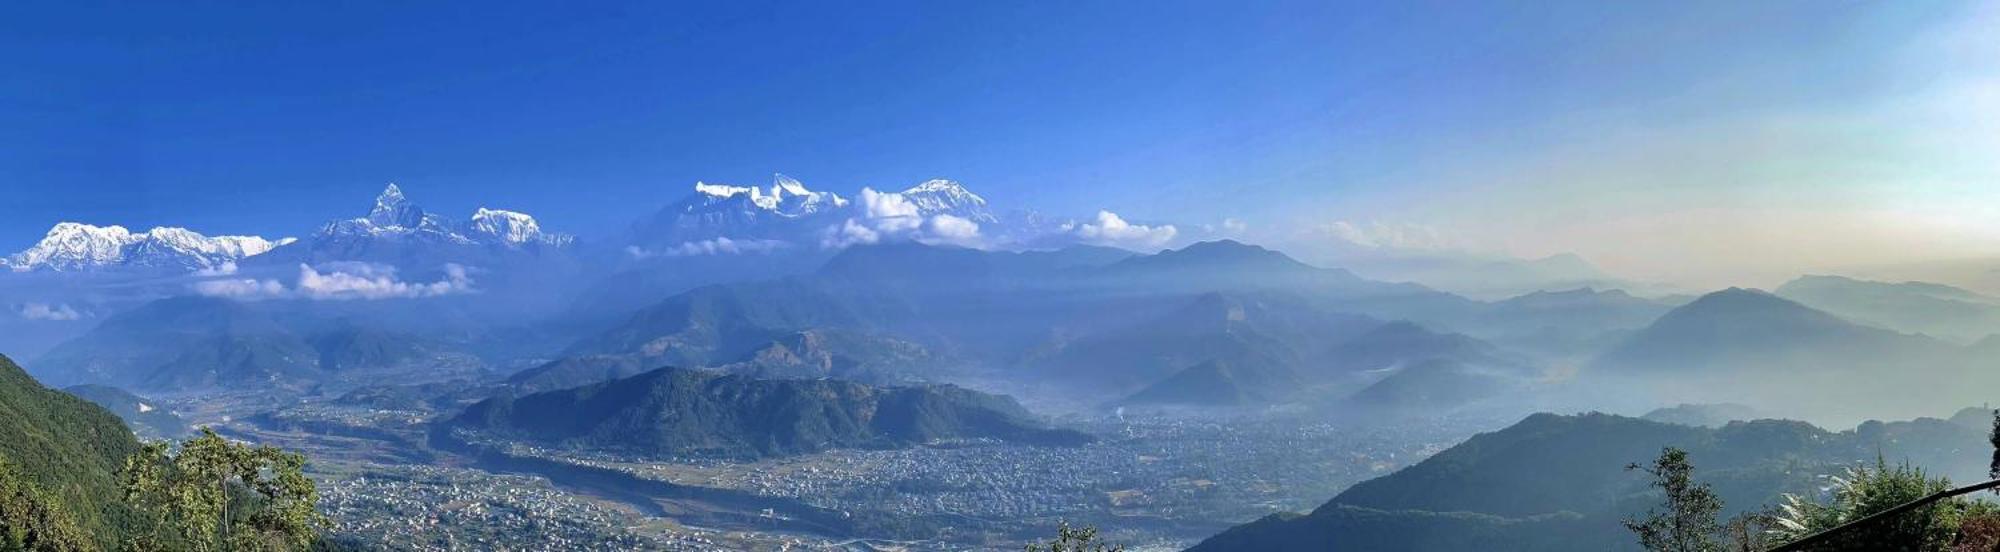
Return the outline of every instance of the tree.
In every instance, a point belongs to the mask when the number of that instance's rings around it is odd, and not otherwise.
[[[9,462],[0,459],[0,552],[77,552],[97,550],[97,546],[76,523],[59,501],[51,497],[29,481]]]
[[[1107,544],[1099,538],[1097,529],[1092,526],[1073,528],[1066,522],[1062,522],[1058,530],[1058,537],[1046,543],[1031,543],[1026,546],[1026,552],[1124,552],[1124,547]]]
[[[1652,485],[1665,493],[1666,511],[1650,510],[1644,520],[1626,519],[1624,525],[1637,535],[1643,548],[1655,552],[1708,552],[1722,550],[1716,536],[1724,530],[1716,518],[1724,505],[1709,485],[1692,482],[1693,469],[1685,451],[1667,446],[1650,467],[1633,464],[1628,465],[1627,470],[1642,470],[1653,476]]]
[[[1732,552],[1763,552],[1777,544],[1772,537],[1772,531],[1776,526],[1777,516],[1768,509],[1764,511],[1746,512],[1730,519],[1723,527],[1726,545],[1725,550]]]
[[[270,447],[229,442],[205,427],[198,436],[181,443],[176,454],[167,441],[148,444],[126,461],[124,472],[127,499],[155,518],[156,534],[130,544],[137,548],[159,548],[166,542],[198,552],[268,550],[306,550],[312,545],[325,521],[315,508],[318,494],[311,480],[303,475],[304,456]]]
[[[2000,479],[2000,408],[1994,411],[1994,420],[1992,428],[1989,434],[1989,441],[1994,448],[1989,465],[1989,478],[1996,479]]]

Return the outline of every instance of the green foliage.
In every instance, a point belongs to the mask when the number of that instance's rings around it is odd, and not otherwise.
[[[1099,537],[1097,527],[1087,526],[1073,529],[1066,521],[1059,526],[1057,537],[1045,543],[1030,543],[1025,548],[1026,552],[1124,552],[1124,546],[1107,544]]]
[[[747,458],[816,452],[831,448],[898,447],[951,438],[987,437],[1034,444],[1064,445],[1088,443],[1092,438],[1074,431],[1044,427],[1011,399],[946,385],[878,387],[840,380],[771,380],[699,370],[664,368],[609,382],[518,397],[501,395],[472,405],[451,421],[451,425],[560,446],[662,455],[703,455]]]
[[[122,537],[140,525],[133,511],[122,502],[116,473],[123,459],[141,446],[126,427],[114,414],[75,396],[43,387],[5,356],[0,356],[0,457],[12,465],[22,480],[33,482],[50,504],[59,505],[99,550],[116,547]]]
[[[1723,534],[1726,545],[1724,549],[1733,552],[1763,552],[1779,544],[1771,533],[1777,522],[1777,515],[1766,510],[1765,512],[1747,512],[1731,519],[1723,525]]]
[[[2000,479],[2000,409],[1995,409],[1994,414],[1993,426],[1989,434],[1989,441],[1994,448],[1989,465],[1989,469],[1988,473],[1990,478]]]
[[[76,552],[98,550],[97,544],[86,535],[60,502],[54,499],[25,479],[15,466],[0,460],[0,552]]]
[[[1792,494],[1785,495],[1779,508],[1775,532],[1780,542],[1790,542],[1825,530],[1844,525],[1951,488],[1950,482],[1944,477],[1931,478],[1923,470],[1905,463],[1892,467],[1879,457],[1874,466],[1851,467],[1844,476],[1829,477],[1832,483],[1824,502]],[[1813,546],[1813,550],[1906,550],[1949,551],[1963,519],[1969,515],[1981,515],[1988,509],[1978,503],[1954,497],[1926,505],[1905,513],[1846,529],[1824,544]]]
[[[194,551],[305,550],[312,546],[325,520],[316,510],[317,492],[312,482],[303,475],[304,456],[271,447],[233,443],[204,428],[199,436],[183,442],[175,454],[165,442],[149,444],[128,459],[124,470],[127,499],[155,518],[157,532],[134,544],[139,548],[155,548],[166,542]]]
[[[1657,552],[1705,552],[1722,550],[1717,537],[1724,531],[1716,519],[1723,507],[1722,501],[1707,484],[1693,482],[1693,468],[1685,451],[1667,446],[1650,467],[1630,464],[1627,470],[1642,470],[1653,476],[1652,485],[1665,493],[1665,511],[1649,511],[1645,520],[1626,519],[1624,525],[1635,534],[1645,549]]]

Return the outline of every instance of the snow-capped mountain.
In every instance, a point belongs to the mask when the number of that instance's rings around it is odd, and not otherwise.
[[[70,271],[126,267],[135,268],[192,270],[213,269],[244,258],[261,254],[294,241],[291,237],[275,241],[255,236],[206,236],[183,228],[157,227],[144,232],[134,233],[121,226],[97,226],[73,222],[55,224],[35,246],[8,257],[0,264],[16,272],[41,270]]]
[[[721,239],[747,243],[794,242],[799,236],[815,231],[834,219],[838,212],[848,208],[852,202],[834,193],[812,191],[797,180],[777,173],[770,188],[696,182],[692,194],[634,225],[628,242],[636,250],[676,250]]]
[[[525,213],[481,207],[466,219],[454,220],[426,210],[409,200],[397,184],[390,183],[376,198],[373,206],[365,216],[326,223],[295,245],[283,248],[260,260],[282,263],[342,261],[382,262],[400,266],[433,267],[445,262],[479,264],[495,255],[516,255],[532,256],[566,249],[574,241],[570,235],[546,232],[532,216]]]
[[[573,238],[565,234],[544,233],[533,216],[513,211],[480,208],[466,221],[451,221],[435,213],[427,212],[407,199],[396,184],[390,183],[377,198],[368,216],[329,223],[309,238],[313,245],[330,245],[358,240],[393,240],[473,245],[528,246],[562,247],[569,244]]]
[[[627,239],[627,252],[638,258],[723,253],[764,252],[793,248],[834,249],[856,244],[896,241],[914,241],[976,247],[1055,247],[1080,242],[1076,230],[1089,223],[1023,211],[996,212],[985,199],[954,180],[931,179],[897,192],[862,188],[854,202],[834,193],[813,191],[794,179],[778,174],[769,188],[697,182],[692,194],[634,225]],[[1129,226],[1130,231],[1151,231],[1144,227]]]
[[[984,198],[968,190],[961,184],[953,180],[933,179],[896,193],[918,209],[919,214],[926,216],[946,214],[969,220],[983,225],[1000,223],[1000,218],[990,211]]]
[[[525,244],[540,241],[548,241],[552,236],[542,232],[538,223],[532,216],[522,213],[481,207],[475,211],[468,228],[476,235],[490,236],[508,244]]]

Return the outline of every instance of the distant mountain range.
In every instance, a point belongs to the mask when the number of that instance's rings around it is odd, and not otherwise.
[[[1757,374],[1729,388],[1748,392],[1800,374],[1842,383],[1885,364],[1936,374],[1972,373],[1974,348],[1856,323],[1914,325],[1893,314],[1954,307],[1975,317],[1986,305],[1979,295],[1939,286],[1885,285],[1822,278],[1798,281],[1781,290],[1850,313],[1837,316],[1769,293],[1730,289],[1677,306],[1619,291],[1577,287],[1483,302],[1410,283],[1383,282],[1299,261],[1279,251],[1231,240],[1206,241],[1148,254],[1093,244],[1017,252],[959,245],[942,235],[961,220],[985,231],[1014,221],[956,182],[929,181],[895,193],[867,190],[852,200],[781,176],[768,188],[700,184],[691,196],[634,227],[624,267],[616,272],[507,270],[587,261],[573,238],[544,231],[531,216],[485,208],[457,221],[424,211],[391,184],[364,217],[329,223],[301,239],[253,256],[203,261],[250,269],[359,261],[392,267],[443,261],[472,263],[444,276],[363,267],[355,272],[300,274],[386,294],[310,295],[281,280],[223,281],[281,288],[287,293],[157,301],[136,293],[131,307],[100,306],[94,312],[118,312],[89,332],[49,351],[38,365],[56,382],[108,384],[148,392],[252,385],[304,389],[328,383],[347,385],[368,374],[399,378],[396,383],[478,376],[489,358],[510,364],[508,370],[547,365],[516,384],[544,390],[633,374],[640,366],[674,365],[777,378],[839,377],[877,384],[1020,371],[1102,404],[1266,405],[1347,396],[1359,404],[1397,397],[1426,412],[1495,394],[1406,393],[1419,380],[1464,391],[1496,377],[1511,384],[1573,375],[1666,378],[1662,390],[1727,375]],[[877,239],[822,244],[834,222],[873,232]],[[787,241],[795,254],[756,255],[742,244],[765,239]],[[465,355],[475,341],[487,360]]]
[[[1870,413],[1905,416],[1927,411],[1940,400],[1974,402],[1984,397],[1971,390],[1996,382],[1989,357],[1977,346],[1968,347],[1928,337],[1857,324],[1767,292],[1735,288],[1708,294],[1666,313],[1645,328],[1632,332],[1582,369],[1583,382],[1629,390],[1615,398],[1658,402],[1742,402],[1787,415],[1852,421],[1853,405],[1867,405]]]
[[[1930,339],[1857,324],[1763,291],[1734,288],[1709,294],[1669,312],[1599,358],[1596,369],[1610,371],[1668,371],[1681,374],[1808,371],[1821,373],[1858,364],[1896,359],[1906,363],[1930,358],[1947,345]]]
[[[183,271],[210,270],[295,242],[292,238],[270,240],[255,236],[206,236],[183,228],[159,227],[144,232],[134,233],[121,226],[100,226],[64,221],[56,225],[34,246],[0,260],[0,266],[18,272],[45,270],[50,271],[78,271],[105,268],[161,269]]]
[[[908,243],[961,246],[996,251],[1051,250],[1082,245],[1149,251],[1201,237],[1221,237],[1229,233],[1180,231],[1173,225],[1130,222],[1107,210],[1085,218],[1047,215],[1027,208],[1001,209],[959,182],[934,178],[895,192],[864,188],[852,196],[810,189],[801,181],[779,174],[766,187],[695,182],[687,196],[629,224],[624,232],[589,243],[549,230],[527,213],[481,207],[465,218],[448,217],[420,208],[396,184],[388,184],[365,215],[313,225],[303,220],[300,238],[269,239],[253,236],[204,236],[184,229],[164,227],[141,233],[69,222],[56,225],[40,243],[0,261],[10,271],[189,273],[202,270],[205,278],[237,268],[270,270],[340,262],[384,264],[408,272],[435,271],[447,263],[475,267],[481,281],[505,281],[524,287],[595,290],[579,304],[583,313],[638,296],[653,300],[702,285],[776,277],[811,269],[839,250],[856,245]],[[1534,290],[1560,285],[1618,285],[1573,255],[1560,255],[1533,261],[1486,260],[1459,262],[1401,260],[1393,265],[1423,267],[1414,279],[1406,271],[1368,272],[1382,279],[1436,282],[1459,290],[1461,282],[1437,278],[1439,273],[1509,266],[1506,288]],[[1371,257],[1334,256],[1338,264],[1364,265]],[[515,282],[515,273],[525,271],[559,274]],[[1322,270],[1314,278],[1337,280],[1337,270]],[[1297,277],[1292,270],[1279,269],[1273,277]]]
[[[1774,294],[1808,305],[1859,323],[1906,332],[1917,333],[1963,342],[1975,341],[2000,332],[2000,299],[1956,287],[1920,282],[1885,283],[1835,276],[1811,275],[1797,278],[1773,290]]]
[[[371,261],[412,263],[430,266],[468,259],[467,249],[484,250],[560,249],[571,244],[571,236],[543,232],[535,218],[519,212],[481,208],[466,220],[450,220],[428,212],[406,199],[397,185],[388,184],[366,217],[329,222],[304,238],[268,239],[256,236],[206,236],[183,228],[161,227],[136,234],[120,226],[96,226],[73,222],[57,223],[38,244],[1,260],[0,265],[15,271],[77,271],[135,269],[184,272],[202,270],[214,271],[255,257],[258,262],[283,263],[341,261]]]
[[[427,211],[405,197],[400,187],[393,183],[384,187],[366,216],[329,222],[295,243],[271,251],[252,260],[252,264],[322,263],[336,261],[374,262],[409,268],[433,268],[445,263],[456,263],[489,266],[505,263],[514,257],[558,254],[573,244],[574,238],[565,234],[545,232],[533,216],[513,211],[479,208],[468,218],[455,220]]]
[[[797,180],[778,173],[769,187],[695,183],[693,194],[633,224],[624,237],[625,252],[632,257],[682,257],[724,254],[763,253],[790,250],[835,249],[856,245],[910,241],[1004,249],[1057,247],[1096,241],[1082,229],[1087,222],[1046,216],[1029,210],[995,211],[986,199],[953,180],[932,179],[899,191],[878,191],[864,187],[855,198],[810,189]]]
[[[760,380],[699,370],[663,368],[615,381],[518,397],[503,396],[476,403],[449,422],[452,426],[549,445],[655,455],[740,457],[760,457],[814,452],[834,448],[879,448],[902,447],[955,439],[992,439],[1038,445],[1069,446],[1094,440],[1086,434],[1043,426],[1010,399],[946,386],[877,387],[836,380]]]
[[[484,365],[479,358],[417,336],[338,319],[326,320],[273,303],[252,303],[208,297],[179,297],[155,301],[109,318],[88,333],[57,347],[39,358],[40,372],[52,382],[107,384],[129,389],[175,391],[227,388],[301,389],[324,383],[346,380],[357,382],[385,376],[411,382],[477,373]]]

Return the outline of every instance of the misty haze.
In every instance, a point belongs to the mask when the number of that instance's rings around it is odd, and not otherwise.
[[[17,5],[0,12],[0,340],[0,551],[464,550],[1597,551],[2000,551],[2000,354],[2000,8],[1983,2],[1136,2],[1132,1],[561,5]]]

